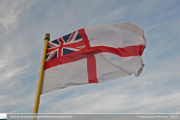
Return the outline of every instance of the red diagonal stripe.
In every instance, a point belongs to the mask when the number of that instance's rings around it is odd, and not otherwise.
[[[57,51],[54,52],[50,55],[48,60],[47,60],[48,62]]]
[[[73,32],[70,38],[67,42],[68,43],[71,41],[76,31],[74,32]]]
[[[56,46],[50,43],[48,43],[50,46],[55,47],[56,47]]]
[[[47,54],[59,48],[57,46],[56,48],[52,48],[47,50]]]

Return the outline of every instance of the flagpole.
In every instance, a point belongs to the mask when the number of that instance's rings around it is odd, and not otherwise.
[[[42,92],[42,87],[44,72],[44,66],[46,57],[46,53],[48,45],[48,43],[50,39],[50,34],[48,33],[46,33],[44,40],[45,40],[43,53],[41,65],[40,71],[38,84],[37,89],[35,102],[34,107],[34,109],[33,113],[38,113],[39,104],[40,100],[41,90]]]

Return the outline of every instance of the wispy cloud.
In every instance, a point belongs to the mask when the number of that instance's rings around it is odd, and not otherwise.
[[[10,0],[11,1],[6,0],[2,0],[0,4],[0,29],[1,27],[0,31],[2,34],[2,32],[6,34],[10,32],[10,31],[15,29],[17,28],[17,24],[20,22],[18,18],[20,14],[22,14],[24,11],[29,9],[34,3],[35,5],[35,0],[17,0],[19,1],[15,0],[16,1]]]

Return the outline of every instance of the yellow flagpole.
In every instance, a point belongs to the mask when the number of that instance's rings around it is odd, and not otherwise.
[[[41,90],[42,92],[42,87],[44,72],[44,66],[46,57],[46,53],[48,45],[48,43],[50,39],[50,34],[48,33],[46,33],[44,40],[45,40],[43,53],[41,65],[40,71],[38,84],[37,89],[35,102],[34,107],[34,109],[33,113],[38,113],[39,104],[40,100]]]

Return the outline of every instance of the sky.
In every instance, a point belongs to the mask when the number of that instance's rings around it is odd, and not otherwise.
[[[142,56],[145,66],[140,76],[136,77],[132,75],[120,78],[103,83],[97,84],[91,84],[76,86],[54,91],[41,95],[41,99],[39,109],[39,113],[180,113],[180,26],[180,0],[0,0],[0,113],[32,113],[34,108],[34,104],[42,56],[43,50],[45,33],[49,32],[51,35],[51,40],[58,38],[79,29],[94,26],[110,24],[122,22],[131,22],[140,26],[144,31],[147,42],[147,45]]]

